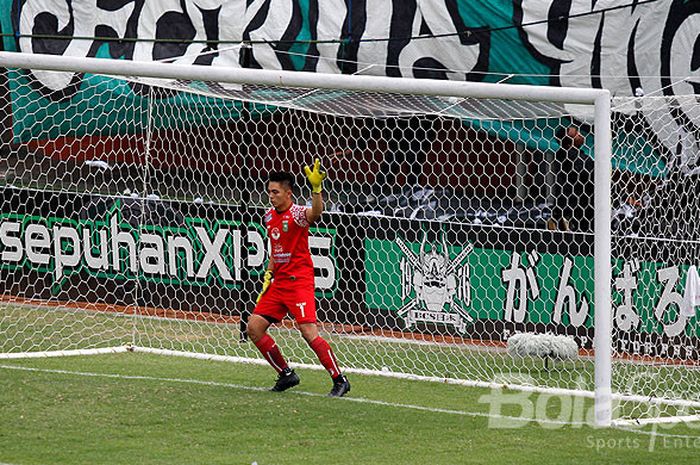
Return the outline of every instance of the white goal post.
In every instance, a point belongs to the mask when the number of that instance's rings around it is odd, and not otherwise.
[[[228,137],[236,144],[247,138],[245,162],[254,156],[275,156],[271,149],[262,150],[259,141],[276,139],[271,121],[288,130],[294,140],[303,139],[282,115],[263,121],[265,112],[278,106],[317,116],[302,117],[290,116],[290,121],[300,124],[304,131],[316,124],[327,124],[339,128],[340,138],[367,130],[372,135],[373,124],[357,122],[333,106],[335,101],[344,101],[343,105],[353,105],[351,96],[368,107],[380,100],[372,96],[398,96],[388,104],[379,118],[408,117],[425,114],[432,118],[459,119],[461,114],[468,120],[478,119],[471,111],[479,106],[471,102],[506,102],[501,109],[493,110],[494,114],[523,106],[523,114],[537,115],[537,111],[528,109],[531,104],[556,105],[564,109],[573,104],[593,107],[593,118],[589,134],[594,155],[594,217],[590,219],[593,225],[593,269],[588,270],[594,284],[593,298],[594,312],[592,316],[594,341],[591,348],[586,350],[581,343],[575,357],[594,357],[594,374],[595,424],[606,427],[613,423],[614,399],[644,402],[655,396],[641,392],[613,393],[613,352],[617,351],[613,339],[613,268],[611,218],[611,179],[612,167],[611,98],[608,90],[447,81],[424,79],[403,79],[369,76],[332,75],[314,73],[184,65],[87,58],[77,58],[0,52],[0,67],[9,70],[25,70],[67,73],[60,80],[69,81],[80,73],[108,77],[120,77],[134,86],[143,86],[138,91],[139,99],[143,96],[143,105],[130,109],[114,107],[113,111],[119,115],[109,121],[111,125],[128,124],[124,118],[139,119],[139,128],[126,128],[124,137],[117,142],[86,138],[82,132],[80,142],[66,143],[63,149],[58,148],[58,143],[45,144],[43,153],[49,153],[46,147],[59,152],[69,146],[72,152],[58,162],[64,169],[38,163],[33,169],[44,173],[28,175],[32,180],[23,182],[17,174],[20,165],[32,170],[13,150],[18,147],[36,148],[31,141],[23,141],[18,136],[10,143],[14,171],[19,181],[4,184],[4,199],[7,204],[20,205],[28,197],[36,208],[13,212],[2,211],[3,266],[14,274],[3,289],[3,304],[9,309],[0,320],[0,335],[12,335],[17,343],[0,347],[0,358],[15,358],[23,355],[59,353],[89,353],[89,347],[95,347],[96,354],[109,351],[110,341],[121,347],[119,341],[127,342],[130,350],[139,350],[180,355],[191,352],[202,358],[230,357],[239,360],[260,360],[254,351],[226,345],[220,341],[228,337],[235,343],[238,338],[234,331],[238,326],[238,318],[226,319],[223,314],[213,316],[209,308],[229,299],[239,308],[246,306],[251,286],[257,285],[256,274],[251,272],[248,284],[224,286],[225,290],[211,290],[206,286],[217,280],[223,281],[227,275],[233,280],[247,275],[243,263],[260,266],[265,252],[251,250],[262,243],[253,226],[248,226],[249,233],[238,233],[237,228],[260,221],[241,209],[260,200],[251,199],[252,189],[246,182],[246,166],[235,166],[238,174],[227,178],[212,178],[225,162],[215,159],[202,161],[173,157],[172,165],[187,166],[158,171],[165,163],[152,153],[170,142],[187,145],[188,141],[177,141],[176,130],[164,129],[160,140],[155,142],[156,115],[175,128],[191,123],[191,115],[185,115],[189,111],[195,113],[196,124],[210,125],[201,130],[213,144],[224,146]],[[455,375],[439,373],[452,373],[448,367],[450,357],[462,356],[460,345],[472,349],[477,346],[475,357],[491,357],[491,351],[505,352],[505,340],[494,342],[463,336],[457,328],[476,317],[476,309],[469,315],[465,313],[447,313],[440,322],[428,298],[418,296],[413,304],[403,302],[400,310],[387,316],[386,325],[376,332],[366,318],[330,317],[326,329],[348,343],[339,349],[341,358],[344,349],[354,356],[340,359],[348,368],[363,372],[428,379],[446,378],[482,386],[498,385],[497,377],[480,374],[472,375],[467,367]],[[412,259],[419,266],[428,254],[439,263],[438,250],[448,262],[462,256],[456,246],[448,246],[444,234],[432,236],[434,243],[444,242],[442,247],[433,246],[428,253],[428,232],[421,238],[417,232],[411,232],[410,239],[396,237],[384,252],[380,241],[365,237],[349,237],[347,241],[358,241],[366,247],[361,258],[359,252],[351,247],[343,256],[332,254],[319,260],[316,265],[336,260],[343,263],[363,261],[370,263],[370,253],[403,253],[396,261],[401,260],[401,272],[386,279],[388,284],[400,280],[395,290],[403,296],[421,292],[411,285],[426,276],[413,272],[405,277]],[[125,303],[133,296],[133,301],[124,305],[101,301],[99,292],[86,296],[60,290],[57,283],[78,275],[78,266],[90,267],[86,260],[95,262],[94,281],[99,288],[119,287]],[[42,313],[35,317],[41,324],[30,326],[23,331],[48,331],[56,325],[81,334],[74,343],[71,334],[62,335],[56,345],[45,349],[41,343],[22,343],[20,335],[13,326],[13,320],[38,309]],[[566,232],[543,232],[537,227],[517,227],[496,230],[491,226],[471,222],[469,234],[504,237],[517,246],[521,233],[542,242],[560,240]],[[559,374],[550,386],[545,378],[555,375],[535,370],[537,379],[527,381],[520,387],[553,392],[592,393],[584,389],[577,389],[572,373]],[[38,108],[26,113],[38,119],[56,119],[56,127],[49,129],[44,139],[59,139],[66,136],[59,130],[62,114],[71,98],[59,93],[49,98],[53,109],[43,113]],[[207,277],[196,283],[186,283],[187,291],[174,290],[162,303],[151,295],[146,283],[153,282],[155,274],[164,286],[175,286],[184,281],[183,274]],[[62,220],[60,215],[69,215],[68,208],[60,204],[75,193],[91,196],[93,202],[79,220]],[[163,217],[175,215],[166,205],[149,210],[149,202],[190,202],[180,210],[183,219],[178,229],[166,222],[149,224],[147,215]],[[180,109],[169,110],[158,105],[153,95],[163,91],[163,102],[178,91],[198,96]],[[393,367],[389,356],[380,349],[383,343],[411,352],[415,372],[408,366]],[[99,161],[109,162],[112,156],[136,168],[125,168],[130,184],[107,179],[117,168],[102,169]],[[413,221],[423,213],[414,213],[406,219],[397,219],[374,211],[355,213],[340,209],[338,215],[353,215],[354,221],[376,218],[380,225],[382,221]],[[225,108],[242,119],[250,118],[252,129],[244,121],[232,132],[218,133],[220,124],[226,117],[213,117]],[[461,280],[479,281],[472,268],[469,278],[457,271],[458,263],[450,269],[447,281],[451,283],[449,298],[459,298]],[[14,87],[18,96],[17,102],[27,101],[36,87],[36,76],[27,78],[21,72]],[[21,288],[28,285],[26,280],[44,272],[49,273],[55,282],[47,286],[51,291],[32,293]],[[241,195],[237,200],[237,207],[227,212],[221,201],[231,184],[241,181],[243,186],[230,187]],[[108,145],[111,155],[98,159],[91,159],[93,152],[84,148],[90,140],[97,144]],[[191,183],[210,182],[213,190],[220,194],[198,197],[191,191]],[[393,138],[383,133],[379,136],[369,135],[374,152],[391,146]],[[84,311],[111,317],[110,323],[97,322],[90,315],[76,324],[69,315]],[[328,288],[319,290],[319,297],[332,301],[326,294],[333,291],[336,270],[316,277],[328,280]],[[355,160],[349,154],[349,160],[341,160],[352,171],[366,171],[371,164]],[[311,246],[322,249],[335,241],[344,242],[342,237],[319,236]],[[381,258],[371,265],[373,271],[365,271],[368,288],[374,285],[368,275],[377,276],[382,273]],[[176,302],[193,291],[201,300],[180,309]],[[408,123],[401,133],[408,143],[419,138],[418,131]],[[162,194],[150,185],[157,182],[177,187],[172,195]],[[302,89],[290,98],[277,99],[276,89]],[[43,204],[56,205],[57,213],[48,217],[38,213]],[[98,220],[95,205],[104,203],[111,213]],[[450,223],[455,215],[426,217],[426,221]],[[209,107],[208,98],[234,102],[231,106]],[[400,317],[406,319],[405,326],[411,332],[403,333],[392,326]],[[698,409],[700,399],[691,398],[679,403],[684,407]],[[438,97],[447,105],[439,109],[429,108],[434,102],[420,99]],[[224,258],[225,251],[236,247],[246,253]],[[514,365],[529,373],[535,362],[529,361]],[[43,74],[44,95],[51,94],[51,89],[46,90],[51,74]],[[127,234],[127,214],[131,214],[134,235]],[[44,265],[32,261],[30,254],[46,256]],[[438,156],[424,161],[427,165],[444,163]],[[339,301],[351,307],[356,303],[351,296]],[[152,254],[157,249],[170,258],[160,260]],[[46,317],[47,312],[60,308],[63,313],[57,316]],[[535,325],[535,332],[549,333],[551,328]],[[452,302],[443,296],[439,302],[441,307],[448,307]],[[508,264],[504,262],[502,274],[504,281],[509,275]],[[60,177],[63,172],[62,184],[46,179],[52,176]],[[301,364],[308,360],[300,348],[298,359]],[[20,236],[30,227],[34,235],[26,235],[22,244]],[[411,177],[392,165],[389,170],[396,170],[399,176]],[[190,343],[189,331],[197,332],[197,340]],[[83,91],[89,83],[83,82],[73,95]],[[217,83],[217,86],[197,86],[198,82]],[[623,356],[624,363],[634,363],[634,357]],[[520,148],[523,141],[515,141],[509,148]],[[572,316],[576,310],[575,300],[568,309]],[[516,167],[514,177],[522,176],[525,172]],[[345,153],[334,152],[331,157],[348,157]],[[124,320],[128,322],[125,329],[115,330]],[[283,167],[293,167],[294,163],[284,159]],[[512,258],[512,272],[516,271],[518,261]],[[112,99],[120,102],[121,94],[116,91]],[[343,143],[335,141],[326,145],[343,147]],[[115,207],[113,202],[116,197],[125,199]],[[133,250],[135,259],[122,257]],[[552,282],[549,286],[563,288],[561,283]],[[434,228],[429,225],[418,226],[418,230]],[[503,168],[505,174],[496,175],[506,177],[511,168]],[[131,210],[124,209],[127,201],[132,202]],[[338,310],[341,315],[351,311],[347,308]],[[270,144],[286,144],[287,138]],[[437,128],[446,128],[448,124],[436,123]],[[211,225],[217,225],[218,230],[205,230]],[[194,331],[190,322],[201,323]],[[327,122],[327,118],[339,118],[338,122]],[[536,292],[549,292],[541,285]],[[490,116],[483,120],[498,121],[496,117]],[[136,133],[139,141],[129,143]],[[411,349],[404,349],[406,343],[414,344]],[[364,340],[376,345],[362,346]],[[502,167],[497,163],[493,163],[497,172]],[[82,173],[80,179],[73,177],[78,171]],[[576,246],[576,239],[571,241],[572,251]],[[533,268],[537,257],[528,262]],[[88,110],[99,114],[99,107]],[[187,179],[194,172],[198,179]],[[361,149],[362,154],[369,153],[371,149]],[[362,302],[372,301],[373,297],[368,296]],[[169,338],[168,333],[176,334],[173,340]],[[540,246],[543,251],[552,244]],[[553,126],[544,129],[550,134]],[[299,155],[309,158],[313,153]],[[197,258],[200,252],[206,259]],[[670,404],[680,401],[671,398]],[[412,231],[415,226],[404,226]],[[392,299],[384,294],[383,300]],[[103,95],[96,91],[90,95]],[[461,131],[461,128],[444,130]],[[463,295],[463,302],[470,298]],[[566,121],[574,120],[566,115]],[[416,345],[426,349],[414,349]],[[388,196],[386,202],[394,201]],[[83,340],[86,348],[80,347]],[[518,388],[517,381],[512,386]],[[128,184],[128,191],[123,189]]]

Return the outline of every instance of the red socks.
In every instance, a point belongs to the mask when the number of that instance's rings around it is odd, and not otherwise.
[[[269,335],[265,334],[255,345],[263,355],[271,366],[279,373],[288,368],[288,365],[281,353],[274,340]]]
[[[312,349],[317,355],[319,360],[333,379],[339,376],[341,373],[339,369],[337,361],[329,344],[320,335],[309,344]]]
[[[341,373],[335,356],[329,344],[320,335],[309,344],[311,348],[316,354],[319,360],[333,379],[337,378]],[[265,334],[255,345],[272,367],[279,373],[288,368],[288,364],[282,355],[274,340],[269,335]]]

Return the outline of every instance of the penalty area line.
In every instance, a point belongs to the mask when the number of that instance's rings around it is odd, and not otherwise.
[[[183,378],[173,378],[136,375],[128,375],[109,373],[101,373],[27,367],[12,365],[0,365],[0,369],[53,374],[58,374],[83,377],[125,380],[151,381],[216,387],[255,392],[269,392],[269,388],[256,387],[230,383]],[[498,415],[480,412],[473,412],[458,410],[384,401],[359,397],[342,397],[337,400],[341,401],[380,406],[399,409],[453,415],[487,418],[497,418],[529,424],[530,420],[517,417]],[[296,390],[290,390],[288,394],[311,397],[328,398],[325,394]],[[555,420],[543,420],[537,421],[555,424],[571,425],[571,422],[563,422]]]

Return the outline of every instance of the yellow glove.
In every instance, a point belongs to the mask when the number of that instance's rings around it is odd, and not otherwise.
[[[269,269],[265,272],[263,282],[262,289],[256,301],[256,305],[260,301],[264,293],[266,292],[270,285],[273,278],[273,272]]]
[[[320,171],[320,160],[316,159],[313,166],[313,170],[307,166],[304,169],[306,176],[310,183],[312,188],[312,193],[320,193],[322,190],[322,184],[323,180],[327,177],[327,173]]]

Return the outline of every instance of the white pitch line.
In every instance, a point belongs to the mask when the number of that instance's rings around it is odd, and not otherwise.
[[[107,373],[100,373],[26,367],[11,365],[0,365],[0,369],[68,375],[87,377],[127,380],[139,380],[189,384],[229,388],[247,391],[260,392],[269,392],[268,388],[257,387],[228,383],[192,379],[156,377],[135,375],[126,375]],[[521,423],[529,423],[534,420],[518,417],[506,416],[477,412],[472,412],[450,409],[429,407],[410,404],[397,403],[358,397],[343,397],[338,400],[374,405],[425,412],[464,416],[490,418],[497,418],[515,421]],[[323,398],[328,398],[323,394],[297,390],[287,391],[295,395]],[[537,423],[543,423],[565,425],[577,425],[578,423],[546,419],[537,419]]]

